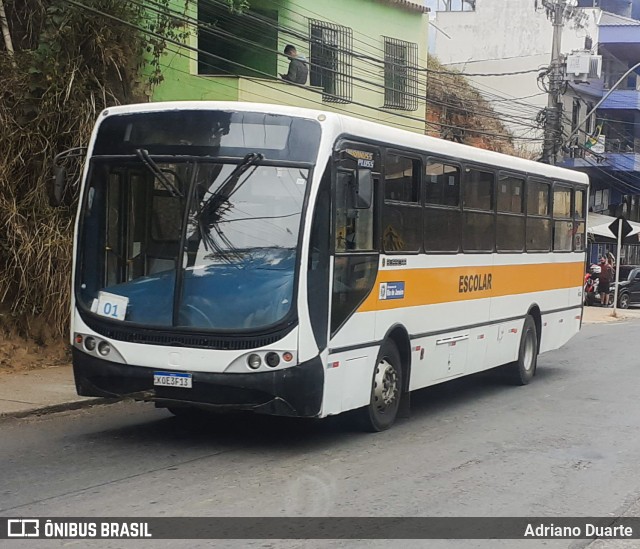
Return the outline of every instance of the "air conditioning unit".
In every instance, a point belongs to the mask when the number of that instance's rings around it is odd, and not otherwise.
[[[565,80],[572,81],[580,83],[587,82],[591,79],[597,79],[601,77],[602,61],[602,57],[598,55],[593,55],[587,51],[574,51],[566,57],[566,65]]]

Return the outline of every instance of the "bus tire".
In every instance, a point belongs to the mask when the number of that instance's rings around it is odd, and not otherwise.
[[[370,401],[369,405],[357,410],[357,417],[362,428],[370,432],[379,432],[390,428],[395,422],[399,409],[403,384],[403,375],[401,358],[396,345],[390,341],[385,341],[381,347],[377,359],[373,374]]]
[[[510,381],[516,385],[525,385],[529,383],[535,375],[537,366],[538,346],[538,339],[534,320],[529,314],[525,319],[520,342],[518,358],[515,362],[508,364],[506,368],[506,372]]]

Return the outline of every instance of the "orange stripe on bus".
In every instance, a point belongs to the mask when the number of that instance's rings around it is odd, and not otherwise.
[[[581,287],[583,282],[584,262],[562,263],[461,267],[391,270],[379,270],[373,291],[358,310],[363,312],[477,299],[568,288]],[[386,282],[397,282],[404,283],[404,297],[400,299],[380,299],[380,284]]]

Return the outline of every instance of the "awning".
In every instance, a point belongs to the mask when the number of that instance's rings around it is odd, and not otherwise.
[[[609,230],[609,225],[617,219],[615,217],[592,213],[589,212],[587,222],[587,231],[589,235],[615,240],[615,235]],[[628,221],[633,228],[632,231],[625,240],[625,242],[634,241],[640,242],[640,223]]]

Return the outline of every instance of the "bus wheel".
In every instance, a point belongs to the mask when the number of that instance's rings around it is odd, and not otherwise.
[[[538,342],[535,323],[531,316],[527,316],[525,320],[520,343],[518,360],[506,366],[508,376],[513,383],[517,385],[526,385],[531,381],[536,372],[538,351]]]
[[[396,419],[401,398],[403,377],[400,356],[396,346],[391,342],[387,341],[381,346],[373,376],[370,402],[368,406],[357,410],[362,428],[373,433],[385,430],[391,427]]]

